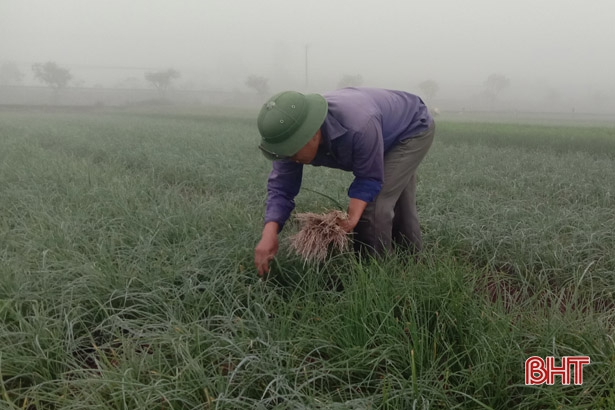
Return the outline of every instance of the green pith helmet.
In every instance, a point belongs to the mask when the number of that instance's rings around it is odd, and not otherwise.
[[[285,91],[275,95],[266,102],[261,109],[257,121],[258,129],[262,138],[260,148],[266,158],[272,160],[288,158],[297,153],[316,133],[323,123],[327,113],[328,103],[320,94],[309,94],[305,95],[294,91]]]

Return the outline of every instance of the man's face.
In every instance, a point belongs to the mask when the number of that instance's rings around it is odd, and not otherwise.
[[[311,163],[315,157],[317,153],[322,137],[320,129],[319,129],[309,142],[294,155],[290,159],[297,163],[307,164]]]

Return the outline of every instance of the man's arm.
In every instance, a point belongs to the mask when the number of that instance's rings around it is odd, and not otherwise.
[[[267,195],[265,217],[265,224],[272,221],[278,223],[279,232],[283,227],[295,206],[294,199],[299,192],[301,186],[303,165],[295,163],[291,161],[274,161],[272,170],[269,176],[267,186]]]
[[[261,238],[255,249],[255,265],[258,271],[258,275],[262,276],[269,271],[269,264],[276,254],[278,250],[278,239],[277,235],[279,230],[278,222],[267,222],[264,227]]]
[[[384,144],[381,125],[377,118],[372,118],[366,124],[361,131],[356,133],[353,138],[352,155],[352,171],[355,177],[348,190],[348,194],[350,198],[360,199],[365,202],[372,202],[380,192],[384,179]]]
[[[355,227],[358,223],[367,205],[367,202],[356,198],[350,198],[348,209],[348,219],[342,221],[338,224],[346,231],[344,232],[350,233]]]
[[[294,198],[298,193],[300,188],[302,176],[302,165],[287,161],[274,161],[273,168],[269,176],[267,188],[268,192],[265,216],[265,222],[260,240],[255,249],[254,260],[259,276],[262,276],[269,271],[269,264],[278,252],[278,234],[282,229],[295,205]]]
[[[383,183],[384,166],[383,141],[381,127],[379,123],[373,118],[366,125],[362,131],[354,136],[353,146],[352,150],[353,156],[353,173],[355,178],[348,190],[348,194],[350,198],[348,209],[348,219],[340,222],[340,226],[347,232],[351,232],[358,223],[368,203],[374,200],[380,191]]]

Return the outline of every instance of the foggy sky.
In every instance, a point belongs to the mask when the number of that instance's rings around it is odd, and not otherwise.
[[[112,82],[111,77],[142,76],[143,69],[178,68],[182,73],[182,81],[191,81],[200,86],[242,88],[245,77],[250,74],[266,75],[274,87],[301,88],[305,83],[305,55],[307,46],[309,83],[312,88],[333,88],[343,74],[361,74],[368,85],[399,87],[432,78],[440,83],[468,87],[482,84],[489,73],[501,73],[510,78],[512,84],[543,84],[559,88],[576,87],[611,90],[615,89],[615,0],[423,0],[199,0],[0,0],[0,62],[14,62],[27,67],[36,62],[54,61],[67,67],[85,83]]]

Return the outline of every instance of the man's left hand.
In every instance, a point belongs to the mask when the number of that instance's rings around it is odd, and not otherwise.
[[[355,221],[350,219],[339,219],[338,221],[338,225],[347,233],[351,233],[357,224],[358,220]]]
[[[352,232],[358,223],[368,203],[356,198],[350,198],[348,209],[348,218],[344,220],[341,220],[337,223],[348,233]]]

